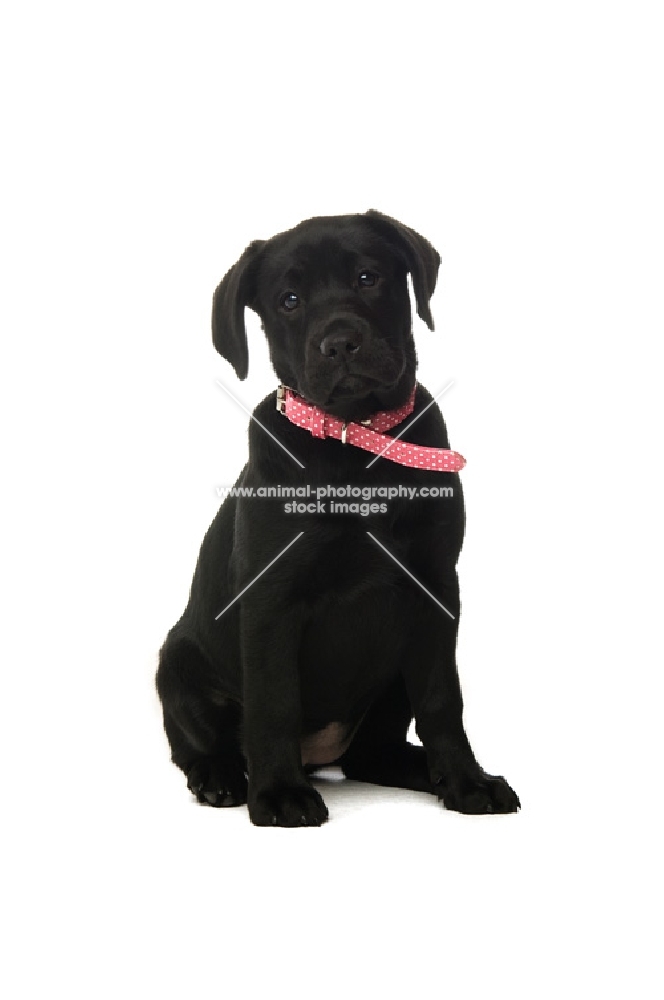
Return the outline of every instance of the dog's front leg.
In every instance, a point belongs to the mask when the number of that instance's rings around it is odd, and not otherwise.
[[[275,603],[273,591],[267,592],[258,582],[243,600],[241,611],[241,634],[244,694],[244,748],[248,769],[248,805],[251,821],[258,826],[319,826],[328,818],[328,811],[322,798],[309,781],[302,767],[300,741],[301,706],[297,658],[302,628],[302,610],[297,607],[288,607],[282,602]]]
[[[520,804],[516,794],[504,778],[487,774],[476,761],[463,724],[463,701],[456,663],[456,645],[460,604],[456,574],[452,569],[439,580],[438,592],[447,612],[425,597],[418,604],[404,676],[416,722],[416,730],[426,750],[431,779],[446,808],[465,813],[507,813],[516,811]]]

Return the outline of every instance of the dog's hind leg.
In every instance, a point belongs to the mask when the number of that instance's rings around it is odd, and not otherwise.
[[[241,706],[216,688],[211,681],[213,673],[206,659],[194,643],[187,639],[169,637],[162,648],[157,676],[157,688],[163,707],[164,726],[171,748],[172,761],[186,774],[188,787],[200,803],[218,807],[242,805],[247,801],[246,763],[241,750],[240,733],[242,718]]]
[[[338,762],[345,776],[350,779],[381,785],[434,793],[434,789],[429,777],[426,753],[423,747],[410,744],[407,740],[407,732],[413,716],[402,677],[398,677],[372,705],[364,717],[348,749]]]

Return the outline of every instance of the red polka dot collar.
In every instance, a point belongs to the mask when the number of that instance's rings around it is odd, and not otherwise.
[[[276,408],[293,423],[307,430],[314,436],[320,438],[331,437],[405,466],[441,472],[458,472],[466,465],[465,459],[457,452],[447,449],[415,445],[383,433],[402,422],[414,409],[416,386],[406,404],[393,410],[377,412],[366,420],[359,423],[344,421],[307,402],[291,388],[281,385],[277,391]]]

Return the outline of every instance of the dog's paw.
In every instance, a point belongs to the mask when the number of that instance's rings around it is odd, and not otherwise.
[[[328,810],[319,792],[308,784],[296,784],[267,789],[250,796],[249,805],[250,819],[254,825],[291,827],[306,826],[321,826],[328,818]]]
[[[445,808],[467,814],[502,814],[516,812],[520,807],[519,798],[503,777],[489,775],[481,771],[476,775],[465,775],[459,778],[439,782],[436,789],[438,796],[443,802]]]
[[[199,803],[219,807],[239,806],[247,802],[247,778],[241,762],[209,757],[204,757],[195,762],[187,773],[187,786]]]

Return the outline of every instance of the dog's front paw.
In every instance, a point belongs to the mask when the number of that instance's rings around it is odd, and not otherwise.
[[[466,775],[438,782],[436,791],[446,808],[466,814],[502,814],[516,812],[520,807],[519,798],[503,777],[489,775],[482,771],[475,775]]]
[[[249,803],[249,812],[252,823],[258,826],[280,826],[284,827],[319,826],[327,820],[329,814],[326,806],[318,791],[308,784],[295,784],[293,785],[279,786],[260,791],[254,795],[250,790]]]

